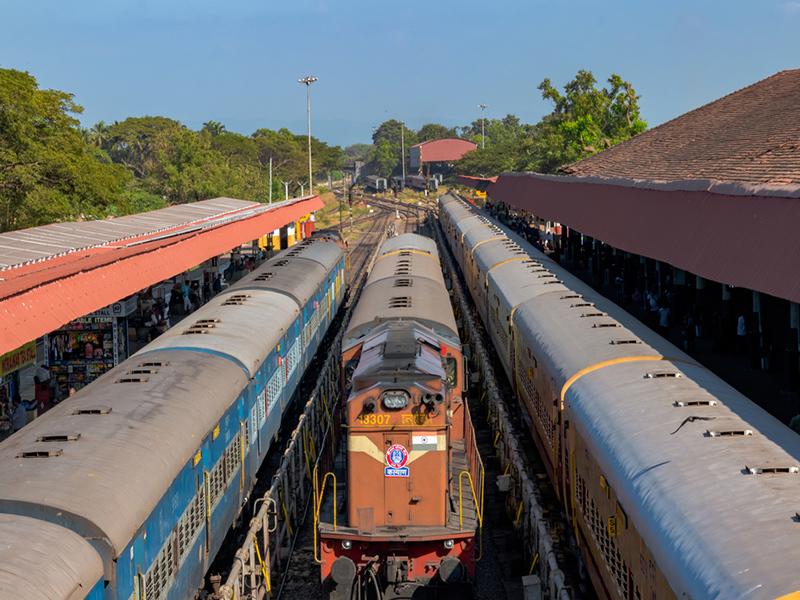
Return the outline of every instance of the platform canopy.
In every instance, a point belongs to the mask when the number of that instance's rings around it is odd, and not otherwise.
[[[800,303],[800,243],[796,232],[800,218],[800,69],[780,72],[578,162],[560,168],[561,176],[528,173],[502,173],[495,181],[461,176],[458,182],[487,192],[489,197],[566,226],[622,250],[656,259],[713,281],[751,289]]]
[[[317,195],[267,205],[228,198],[217,198],[114,219],[95,221],[58,223],[0,235],[0,355],[56,329],[66,323],[117,301],[283,226],[324,206]]]

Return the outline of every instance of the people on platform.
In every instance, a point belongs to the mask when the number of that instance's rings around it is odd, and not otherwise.
[[[11,421],[12,428],[15,433],[27,424],[27,411],[35,409],[37,406],[37,401],[35,400],[28,402],[22,400],[20,394],[14,394],[12,401],[12,408],[10,408],[7,414]]]

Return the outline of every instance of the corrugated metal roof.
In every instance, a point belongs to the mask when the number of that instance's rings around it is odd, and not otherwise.
[[[55,329],[71,320],[108,305],[198,264],[321,208],[323,204],[316,195],[269,206],[233,200],[229,211],[220,210],[228,202],[219,202],[215,208],[207,201],[200,207],[185,205],[162,219],[156,217],[150,230],[140,229],[140,236],[111,239],[111,233],[101,233],[109,242],[92,246],[86,241],[99,239],[93,233],[81,239],[84,246],[19,266],[0,271],[0,355]],[[121,220],[61,225],[98,225]],[[122,229],[115,229],[118,236]]]
[[[243,211],[264,208],[263,204],[227,198],[217,198],[114,219],[94,221],[56,223],[39,227],[0,234],[0,269],[15,267],[67,253],[143,237],[200,224],[208,220],[219,219]]]
[[[797,225],[800,221],[800,185],[729,184],[706,180],[666,182],[594,177],[564,177],[525,173],[504,173],[487,189],[490,197],[520,208],[545,219],[558,222],[617,248],[659,260],[711,280],[758,291],[800,303],[800,280],[797,276],[797,266],[800,262],[800,239],[797,235]],[[466,178],[459,178],[460,183],[475,186]]]
[[[477,144],[466,140],[450,138],[433,140],[414,145],[412,148],[419,148],[420,152],[420,159],[422,163],[433,162],[443,162],[459,160],[464,154],[477,148]]]

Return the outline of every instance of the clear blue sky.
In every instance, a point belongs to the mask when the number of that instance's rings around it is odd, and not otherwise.
[[[311,86],[312,134],[324,141],[341,146],[371,141],[372,128],[391,118],[403,120],[414,130],[431,121],[448,126],[465,125],[481,116],[477,104],[488,103],[487,118],[499,118],[510,113],[531,124],[552,110],[536,87],[547,76],[559,89],[581,69],[591,70],[601,83],[614,72],[632,83],[640,98],[643,117],[652,127],[781,70],[800,67],[800,2],[779,0],[524,0],[520,1],[430,0],[383,1],[379,0],[75,0],[2,0],[0,32],[0,67],[29,71],[43,87],[70,92],[85,110],[80,120],[85,126],[149,114],[173,118],[196,130],[209,119],[223,123],[230,130],[248,135],[260,127],[306,133],[306,89],[297,79],[310,74],[320,79]]]

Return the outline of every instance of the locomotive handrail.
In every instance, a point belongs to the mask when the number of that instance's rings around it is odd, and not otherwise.
[[[460,529],[463,530],[463,513],[462,490],[462,479],[463,475],[467,475],[476,509],[475,508],[478,519],[478,532],[480,540],[480,545],[478,554],[475,560],[477,563],[482,557],[482,499],[479,501],[476,495],[471,475],[469,471],[464,470],[459,475],[459,517]],[[483,475],[481,472],[481,479],[483,479]]]
[[[315,484],[314,522],[313,521],[314,538],[314,558],[317,563],[322,563],[321,558],[318,557],[317,534],[317,529],[319,518],[319,511],[321,506],[327,480],[330,475],[333,479],[333,518],[334,532],[337,528],[337,503],[336,499],[337,483],[335,473],[329,472],[324,475],[318,497]],[[317,467],[315,464],[314,473],[314,479],[316,485],[317,479]]]

